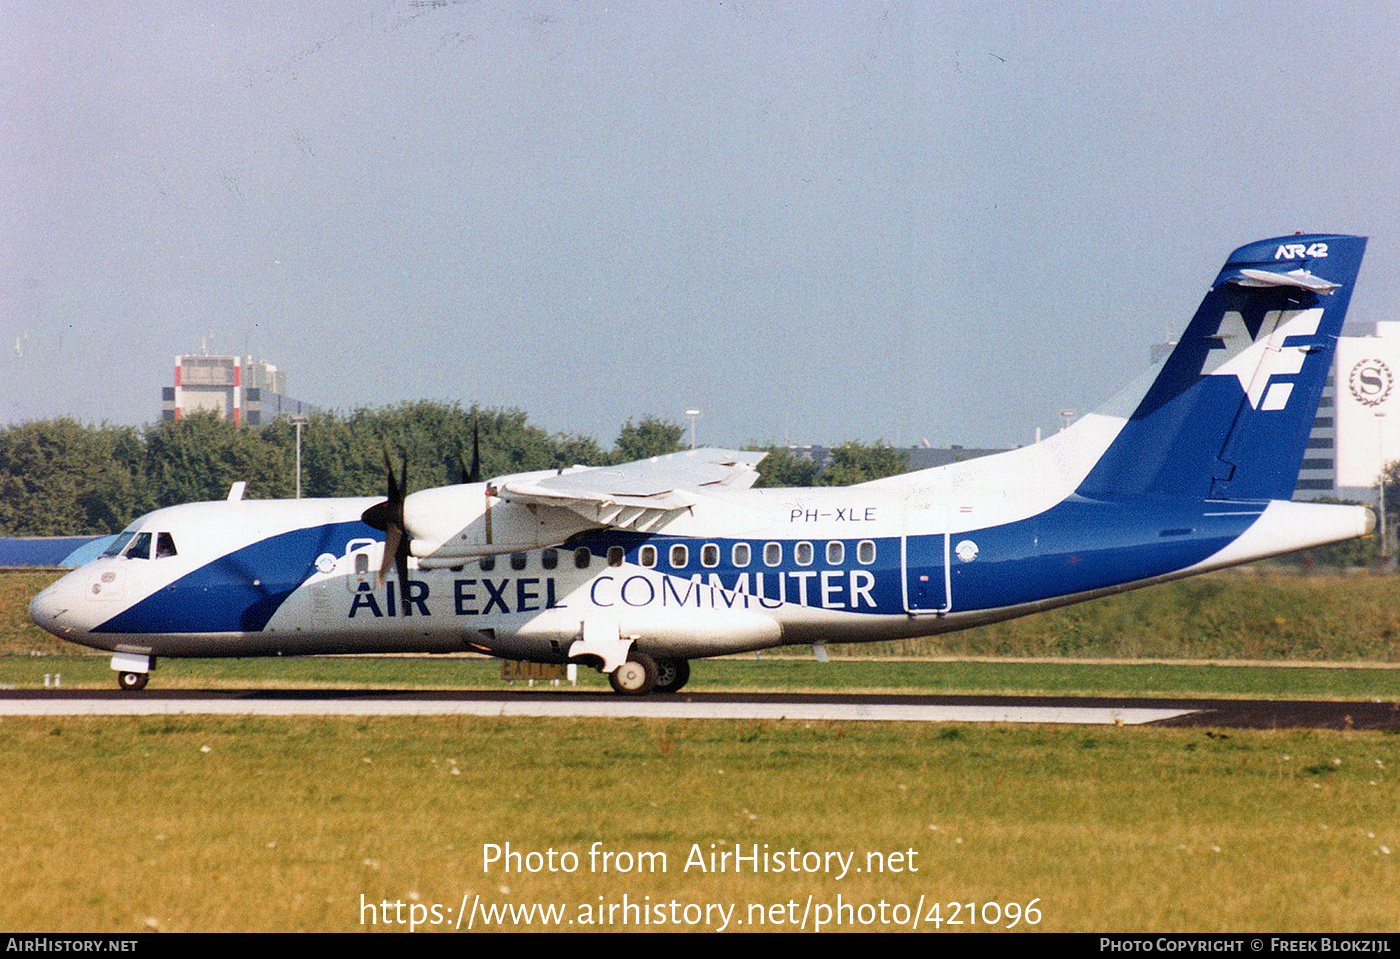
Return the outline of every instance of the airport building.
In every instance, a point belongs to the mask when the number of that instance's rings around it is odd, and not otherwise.
[[[1394,387],[1400,371],[1400,322],[1377,322],[1372,332],[1364,334],[1365,326],[1356,327],[1340,339],[1307,444],[1295,492],[1295,499],[1336,498],[1367,501],[1375,498],[1378,476],[1387,464],[1400,459],[1400,400]],[[1175,343],[1165,343],[1152,346],[1153,361],[1164,355]]]
[[[1295,487],[1294,499],[1308,499],[1335,495],[1337,487],[1336,456],[1336,362],[1329,373],[1305,450],[1297,483]]]
[[[162,420],[177,421],[192,413],[210,412],[237,425],[265,425],[285,416],[310,414],[315,407],[285,395],[285,375],[275,365],[240,356],[182,355],[175,358],[174,385],[162,388]]]
[[[1377,322],[1372,336],[1343,336],[1339,341],[1333,373],[1334,387],[1335,445],[1333,450],[1334,488],[1342,490],[1373,489],[1386,465],[1400,459],[1400,396],[1395,388],[1400,369],[1400,322]]]

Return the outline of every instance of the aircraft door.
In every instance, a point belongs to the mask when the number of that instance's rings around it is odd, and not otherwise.
[[[901,539],[901,560],[903,573],[904,609],[911,614],[945,614],[952,609],[950,565],[950,539],[946,508],[911,502],[906,504],[904,533]]]
[[[365,588],[374,589],[378,557],[371,556],[373,546],[378,545],[378,541],[366,538],[350,540],[346,547],[346,556],[350,563],[349,575],[345,576],[345,588],[352,594]]]

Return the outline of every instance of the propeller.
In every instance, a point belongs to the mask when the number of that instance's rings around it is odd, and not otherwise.
[[[479,433],[477,421],[473,418],[472,453],[471,465],[468,469],[459,446],[458,458],[462,483],[476,483],[481,481],[480,470]]]
[[[407,458],[405,453],[401,462],[400,475],[396,481],[387,447],[384,451],[387,483],[387,499],[368,508],[360,518],[368,525],[385,533],[383,557],[377,577],[377,584],[382,584],[391,566],[397,571],[401,601],[407,609],[409,540],[404,525],[404,501],[407,489]]]

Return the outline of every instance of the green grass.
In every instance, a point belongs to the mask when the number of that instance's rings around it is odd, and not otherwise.
[[[1156,659],[1200,659],[1400,662],[1400,575],[1309,575],[1248,567],[1240,569],[1142,589],[938,638],[831,648],[849,655],[931,655]]]
[[[303,930],[359,928],[361,899],[458,908],[464,893],[497,903],[660,901],[741,903],[817,902],[1038,902],[1044,930],[1394,930],[1399,842],[1395,817],[1400,737],[1361,732],[1249,731],[770,722],[516,720],[451,717],[345,719],[173,717],[0,719],[0,839],[10,853],[0,876],[0,927],[21,930]],[[696,662],[694,689],[810,689],[1210,695],[1400,699],[1400,669],[1112,662],[1129,658],[1234,658],[1398,662],[1393,579],[1271,576],[1191,580],[924,643],[851,651],[1047,657],[1048,662],[834,661],[765,657]],[[502,688],[496,661],[418,657],[161,661],[151,688],[247,687]],[[24,606],[52,573],[0,573],[0,685],[35,688],[57,673],[66,687],[114,687],[106,656],[84,655],[25,624]],[[919,872],[894,875],[708,875],[680,871],[692,844],[914,853]],[[482,872],[482,844],[508,842],[516,849],[576,851],[586,864],[575,874],[506,875]],[[671,869],[658,875],[593,875],[585,855],[594,840],[611,850],[666,852]],[[588,688],[605,688],[601,676],[582,670]]]
[[[1258,666],[1161,663],[1136,664],[1048,662],[885,661],[864,659],[821,663],[805,659],[767,657],[696,661],[689,691],[773,690],[778,691],[896,691],[929,693],[1008,692],[1049,694],[1260,697],[1400,700],[1400,668]],[[392,689],[425,688],[524,689],[524,684],[509,686],[501,680],[499,661],[462,658],[400,657],[312,657],[235,660],[162,660],[151,679],[151,689],[288,688],[359,688]],[[115,688],[106,656],[0,656],[0,686],[42,688],[46,677],[60,676],[64,688]],[[606,679],[588,668],[579,670],[580,688],[607,689]],[[536,691],[548,691],[548,685],[536,684]]]
[[[59,578],[63,572],[50,570],[0,570],[0,654],[28,654],[32,652],[52,653],[73,652],[73,646],[62,642],[35,626],[29,619],[28,604],[37,593]]]
[[[360,898],[457,906],[465,893],[494,902],[596,904],[599,897],[690,903],[845,902],[1027,902],[1039,898],[1043,930],[1395,930],[1400,846],[1395,771],[1400,738],[1372,733],[1027,728],[845,723],[522,720],[465,718],[283,719],[173,716],[137,719],[0,719],[0,838],[9,854],[0,878],[0,927],[16,930],[295,930],[359,928]],[[681,871],[692,844],[867,853],[912,850],[918,871],[894,875],[701,874]],[[483,872],[483,844],[510,842],[516,850],[576,851],[585,863],[576,874]],[[610,850],[665,852],[669,869],[658,874],[593,874],[585,854],[595,840]]]

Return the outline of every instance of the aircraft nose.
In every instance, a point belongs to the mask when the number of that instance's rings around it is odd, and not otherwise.
[[[58,624],[68,610],[68,605],[60,594],[67,590],[60,590],[57,583],[41,591],[29,604],[29,614],[32,621],[42,628],[57,635],[62,635],[62,627]]]
[[[29,604],[29,614],[32,621],[41,628],[61,638],[74,640],[83,633],[79,603],[81,599],[81,583],[74,581],[73,574],[69,574],[40,592]]]

